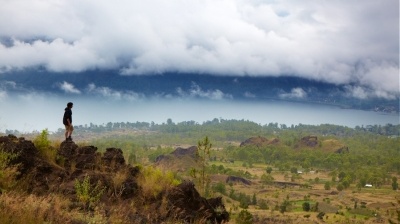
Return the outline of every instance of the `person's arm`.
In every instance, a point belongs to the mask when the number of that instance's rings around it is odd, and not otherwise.
[[[68,125],[71,126],[72,122],[71,123],[72,118],[72,114],[70,110],[68,114],[67,121]]]

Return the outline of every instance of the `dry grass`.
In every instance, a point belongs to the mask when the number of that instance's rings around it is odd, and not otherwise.
[[[101,221],[105,221],[103,216],[95,213],[89,217],[85,214],[78,211],[69,209],[71,202],[67,199],[51,194],[47,196],[43,197],[32,195],[25,195],[13,193],[4,193],[0,195],[0,223],[17,223],[35,224],[38,223],[70,223],[74,221],[91,221],[96,220]]]
[[[116,198],[120,198],[122,194],[125,189],[123,183],[127,180],[129,173],[128,169],[122,169],[118,171],[112,177],[113,187],[112,191],[113,189],[112,195]]]

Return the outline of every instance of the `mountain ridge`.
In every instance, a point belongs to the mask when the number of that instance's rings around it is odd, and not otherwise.
[[[399,112],[399,99],[388,99],[372,97],[363,99],[350,96],[349,90],[357,85],[339,85],[287,75],[288,76],[274,77],[237,76],[202,74],[174,73],[157,74],[136,76],[124,76],[113,70],[105,71],[90,71],[79,73],[53,73],[45,71],[27,70],[11,73],[4,73],[0,75],[0,82],[14,82],[17,88],[7,90],[13,92],[24,91],[28,92],[33,90],[58,94],[62,95],[71,94],[59,87],[64,83],[68,83],[84,94],[90,94],[90,90],[93,86],[109,90],[130,92],[146,98],[157,97],[165,98],[186,97],[202,98],[206,95],[211,95],[219,99],[223,98],[235,100],[255,101],[278,100],[335,105],[345,108],[372,110],[383,112]]]

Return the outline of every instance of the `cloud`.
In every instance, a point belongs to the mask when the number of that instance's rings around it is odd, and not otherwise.
[[[377,98],[381,98],[385,99],[392,100],[396,99],[397,96],[389,93],[387,91],[376,89],[367,88],[360,86],[351,86],[347,85],[346,87],[345,85],[345,95],[356,98],[360,99]]]
[[[120,91],[114,90],[108,87],[98,87],[94,84],[92,83],[87,86],[86,91],[86,92],[90,94],[94,94],[98,96],[104,97],[116,100],[125,100],[134,101],[143,99],[145,96],[142,94],[137,93],[132,91]]]
[[[17,89],[17,84],[15,82],[11,81],[2,81],[4,82],[0,82],[0,102],[7,98],[8,96],[8,92],[9,90],[13,90]]]
[[[6,91],[2,90],[0,90],[0,102],[4,100],[6,98],[7,98],[8,95]]]
[[[13,81],[2,81],[4,82],[0,82],[0,89],[17,89],[17,83]]]
[[[244,95],[246,98],[255,98],[256,96],[256,95],[250,92],[245,92]]]
[[[184,91],[182,88],[178,87],[176,91],[181,97],[188,97],[201,98],[205,98],[214,100],[231,99],[233,98],[232,95],[223,93],[223,92],[217,89],[215,90],[211,90],[203,91],[200,86],[193,82],[190,89],[188,91]]]
[[[65,81],[62,83],[60,83],[58,84],[61,90],[65,91],[67,93],[80,94],[81,92],[81,91],[74,87],[74,85]]]
[[[300,87],[296,88],[293,88],[290,93],[283,93],[279,94],[279,97],[282,98],[298,99],[302,99],[307,97],[307,93],[301,88]]]
[[[158,0],[141,1],[137,0],[122,0],[117,4],[105,0],[89,1],[67,0],[53,1],[49,0],[15,1],[3,1],[0,10],[0,71],[4,72],[33,67],[42,67],[50,71],[63,72],[77,72],[96,69],[116,69],[125,75],[138,75],[170,72],[203,73],[238,76],[270,76],[291,75],[341,85],[354,84],[388,95],[399,95],[399,23],[399,1],[389,0],[365,0],[362,5],[355,1],[338,0],[334,1],[278,1],[238,0],[226,1],[214,0],[198,1],[192,0],[184,2],[177,0],[166,1]]]

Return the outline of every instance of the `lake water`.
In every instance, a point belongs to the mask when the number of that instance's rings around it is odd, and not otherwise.
[[[64,127],[61,122],[65,106],[68,101],[74,102],[73,115],[73,125],[96,124],[104,124],[108,122],[153,122],[161,124],[171,118],[174,123],[192,120],[201,123],[215,118],[232,119],[241,119],[253,121],[262,125],[270,123],[270,122],[289,125],[306,124],[316,125],[323,124],[333,124],[351,127],[366,125],[372,125],[399,124],[399,115],[357,110],[343,109],[332,106],[279,101],[252,102],[220,101],[179,100],[154,100],[135,102],[137,101],[118,101],[75,98],[76,99],[66,99],[48,96],[37,96],[33,98],[20,98],[16,99],[8,98],[2,100],[0,114],[0,132],[4,132],[6,129],[15,130],[22,132],[39,131],[47,128],[50,132]]]

